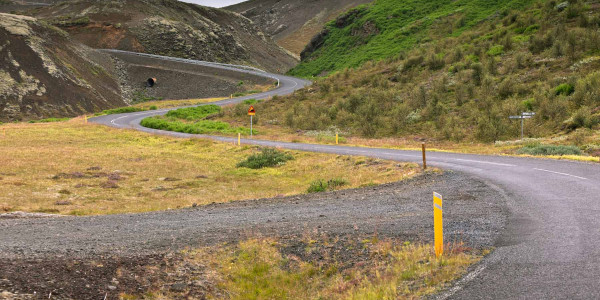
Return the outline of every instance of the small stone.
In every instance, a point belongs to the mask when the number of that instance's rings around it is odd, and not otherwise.
[[[117,287],[112,285],[109,285],[108,288],[109,290],[113,291],[117,289]]]
[[[194,206],[194,208],[198,206],[198,204],[197,203],[193,203],[192,206],[193,208]]]
[[[176,283],[171,286],[171,291],[178,292],[184,292],[186,290],[187,286],[187,284],[185,283]]]

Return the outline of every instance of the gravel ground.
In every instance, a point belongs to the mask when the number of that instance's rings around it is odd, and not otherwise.
[[[444,195],[446,241],[463,241],[470,247],[483,248],[492,246],[506,219],[506,211],[502,194],[482,181],[460,173],[447,172],[441,175],[430,174],[409,180],[375,187],[316,194],[208,205],[203,207],[141,214],[33,219],[0,220],[0,258],[22,258],[68,256],[82,257],[100,255],[155,253],[190,246],[212,245],[256,235],[282,237],[299,235],[309,232],[318,232],[332,235],[377,234],[382,237],[391,237],[414,241],[430,242],[432,238],[432,192],[436,191]]]
[[[480,249],[492,247],[503,228],[507,217],[504,194],[498,188],[461,173],[446,172],[442,174],[427,174],[405,181],[367,188],[316,194],[236,202],[179,210],[141,214],[82,217],[11,219],[0,220],[0,260],[5,262],[0,272],[0,299],[29,298],[22,293],[37,293],[47,298],[49,291],[54,293],[53,299],[83,299],[104,293],[115,294],[119,291],[111,288],[116,272],[120,272],[119,290],[144,290],[160,277],[159,272],[151,279],[143,276],[147,266],[167,267],[179,258],[172,251],[188,247],[216,245],[256,237],[273,237],[291,245],[306,235],[336,237],[346,241],[359,241],[372,235],[404,241],[432,242],[432,191],[444,194],[445,239],[449,242],[462,241],[469,247]],[[124,277],[123,270],[129,272]]]

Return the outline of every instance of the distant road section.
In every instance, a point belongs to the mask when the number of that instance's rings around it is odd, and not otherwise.
[[[599,282],[600,278],[600,180],[600,165],[596,164],[542,159],[443,153],[428,153],[428,163],[433,166],[467,173],[497,185],[507,195],[510,215],[507,225],[496,243],[497,250],[471,274],[441,297],[457,299],[509,299],[518,298],[545,299],[550,298],[569,299],[578,298],[585,299],[600,298]],[[263,146],[278,147],[296,150],[364,156],[401,161],[420,162],[421,154],[415,151],[277,142],[245,139],[243,143]],[[148,112],[103,116],[90,121],[118,128],[131,128],[150,133],[184,138],[199,137],[234,143],[234,138],[188,134],[156,130],[142,127],[138,124],[145,117],[164,114],[169,110],[158,110]],[[311,83],[305,80],[231,66],[201,62],[189,62],[197,64],[249,73],[278,79],[281,87],[265,93],[221,101],[217,105],[235,104],[250,98],[262,99],[277,95],[286,95]],[[156,57],[152,59],[171,59],[162,57]],[[453,201],[445,197],[445,201]]]

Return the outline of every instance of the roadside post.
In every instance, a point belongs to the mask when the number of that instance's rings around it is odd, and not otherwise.
[[[241,133],[238,133],[238,146],[241,146]]]
[[[84,115],[84,123],[87,124],[88,123],[88,119],[87,115]]]
[[[251,129],[250,127],[250,135],[252,138],[253,134],[253,117],[256,113],[254,107],[252,106],[251,105],[248,111],[248,115],[250,116]]]
[[[443,248],[444,244],[443,237],[443,202],[442,195],[435,192],[433,194],[434,223],[434,245],[436,257],[440,258],[443,254]]]
[[[536,115],[536,113],[532,112],[524,112],[520,114],[522,115],[516,116],[509,116],[509,119],[520,119],[521,123],[521,140],[525,139],[524,138],[524,120],[527,119],[534,118],[532,117]]]
[[[339,143],[339,135],[340,134],[336,133],[336,145],[340,144]]]
[[[423,170],[426,170],[427,169],[426,156],[426,148],[425,143],[422,143],[422,150],[423,166]]]

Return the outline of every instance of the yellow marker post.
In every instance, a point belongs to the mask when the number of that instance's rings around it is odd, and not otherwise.
[[[435,192],[433,194],[434,222],[434,241],[435,253],[438,258],[443,255],[443,247],[444,243],[443,238],[443,205],[442,207],[443,202],[442,195]]]
[[[88,119],[87,115],[84,115],[84,121],[86,125],[88,123]]]
[[[339,144],[339,135],[340,134],[336,133],[336,145]]]
[[[242,145],[241,144],[241,133],[238,133],[238,146]]]

